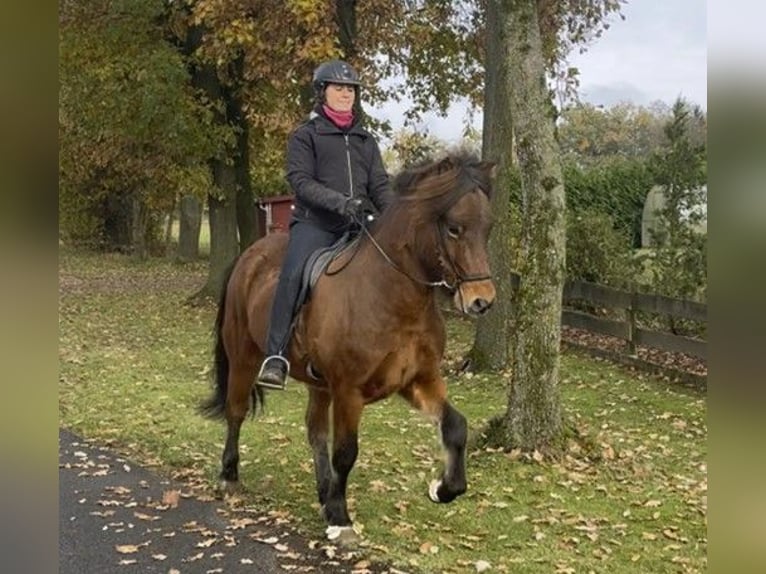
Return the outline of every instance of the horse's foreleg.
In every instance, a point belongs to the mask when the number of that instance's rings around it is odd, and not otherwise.
[[[445,468],[441,480],[436,480],[431,483],[428,493],[432,501],[444,503],[450,502],[467,490],[467,484],[465,470],[465,454],[467,435],[467,423],[465,417],[451,405],[448,401],[444,401],[440,423],[442,443],[446,453],[446,459]]]
[[[443,380],[439,379],[426,382],[413,384],[401,393],[413,406],[438,423],[440,429],[442,442],[446,456],[445,467],[441,478],[431,482],[429,489],[429,496],[432,501],[442,503],[450,502],[466,491],[467,487],[465,468],[465,453],[467,437],[467,423],[465,418],[446,398],[446,386]]]
[[[328,498],[332,473],[328,451],[329,413],[330,397],[329,393],[309,387],[309,399],[305,419],[309,443],[312,450],[318,499],[323,508]]]
[[[227,393],[225,409],[225,416],[227,424],[227,437],[222,457],[221,488],[225,491],[233,491],[238,487],[239,445],[240,429],[250,407],[250,393],[255,374],[254,366],[244,365],[242,366],[232,366],[229,371]]]
[[[327,500],[324,507],[325,518],[328,524],[327,535],[331,540],[338,539],[342,541],[353,541],[355,537],[347,507],[346,490],[348,477],[356,460],[358,452],[358,428],[364,403],[360,396],[336,395],[333,399],[333,436],[332,473]]]

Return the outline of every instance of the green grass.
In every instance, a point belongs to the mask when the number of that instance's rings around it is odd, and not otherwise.
[[[562,357],[562,401],[567,420],[590,439],[587,453],[574,440],[567,456],[558,463],[539,463],[511,453],[473,450],[468,457],[469,492],[451,505],[433,505],[426,496],[428,482],[439,474],[442,456],[435,428],[396,397],[367,408],[361,425],[359,458],[350,479],[349,503],[371,554],[389,559],[410,572],[475,572],[475,562],[485,560],[498,572],[701,572],[707,569],[706,399],[589,358],[568,354]],[[139,460],[204,488],[214,487],[224,438],[224,425],[198,417],[195,408],[209,393],[211,331],[215,309],[184,306],[183,300],[205,280],[203,265],[175,266],[163,261],[136,263],[122,257],[63,253],[60,259],[60,424],[88,436],[108,442]],[[241,479],[247,490],[244,501],[261,509],[285,511],[300,531],[312,538],[321,538],[324,526],[317,514],[312,466],[303,423],[306,392],[300,384],[291,384],[286,392],[268,394],[265,414],[243,425]],[[507,384],[501,376],[450,376],[450,398],[468,419],[473,434],[491,418],[504,410]],[[448,360],[457,360],[471,344],[471,324],[451,320]]]

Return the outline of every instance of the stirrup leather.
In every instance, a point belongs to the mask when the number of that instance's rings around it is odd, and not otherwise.
[[[280,355],[272,355],[265,358],[261,366],[256,382],[258,386],[265,388],[280,390],[285,390],[286,386],[286,379],[290,371],[290,364],[288,360]],[[285,364],[285,375],[281,384],[276,384],[260,380],[265,367],[271,360],[276,360]]]

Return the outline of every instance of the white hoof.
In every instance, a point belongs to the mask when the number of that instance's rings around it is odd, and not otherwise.
[[[442,481],[434,479],[430,484],[429,489],[429,497],[432,501],[437,503],[441,502],[438,496],[438,490],[442,484]]]
[[[335,542],[342,544],[347,544],[356,542],[360,538],[352,526],[341,526],[331,525],[326,528],[326,534],[328,541]]]

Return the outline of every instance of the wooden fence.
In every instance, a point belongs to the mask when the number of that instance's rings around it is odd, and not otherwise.
[[[561,324],[593,332],[613,336],[624,340],[626,345],[625,351],[630,355],[635,355],[637,344],[672,352],[680,352],[706,360],[707,356],[707,344],[705,340],[678,335],[671,333],[640,328],[636,321],[636,314],[642,311],[679,319],[687,319],[707,323],[707,306],[700,303],[657,295],[623,291],[592,283],[573,281],[567,283],[564,290],[564,304],[574,301],[583,301],[599,307],[623,310],[625,319],[621,320],[607,319],[580,311],[563,309]]]
[[[622,339],[625,343],[624,352],[617,355],[588,348],[596,354],[619,360],[632,365],[671,374],[696,385],[706,385],[706,376],[680,373],[671,369],[657,368],[637,358],[636,347],[643,346],[670,352],[680,352],[707,361],[707,342],[702,339],[639,327],[636,314],[643,312],[679,319],[692,320],[703,324],[707,324],[707,305],[692,301],[676,299],[659,295],[625,291],[593,283],[578,281],[568,281],[565,285],[563,297],[562,325]],[[585,303],[589,306],[617,310],[623,319],[607,318],[571,308],[575,302]],[[513,283],[518,286],[518,276],[513,276]]]

